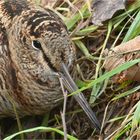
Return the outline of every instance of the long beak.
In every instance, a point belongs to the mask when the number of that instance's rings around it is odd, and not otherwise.
[[[95,114],[90,107],[83,94],[81,92],[77,94],[75,94],[73,95],[75,99],[79,104],[86,114],[92,123],[95,128],[99,131],[100,131],[100,124],[98,120],[95,115]],[[71,93],[77,90],[78,90],[78,88],[73,80],[70,75],[67,68],[66,67],[64,63],[62,63],[62,69],[61,69],[63,74],[61,74],[65,88]]]

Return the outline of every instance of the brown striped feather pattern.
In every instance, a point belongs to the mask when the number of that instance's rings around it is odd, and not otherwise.
[[[61,61],[65,62],[68,66],[72,65],[75,58],[75,50],[73,49],[71,41],[66,28],[62,21],[54,12],[49,9],[44,9],[41,7],[35,5],[24,0],[1,0],[0,3],[0,116],[15,116],[15,111],[14,113],[13,106],[14,106],[20,116],[35,114],[42,114],[58,105],[63,100],[57,100],[63,97],[58,78],[57,73],[60,69],[60,65]]]

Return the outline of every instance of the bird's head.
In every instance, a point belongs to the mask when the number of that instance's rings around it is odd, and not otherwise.
[[[39,81],[39,83],[43,84],[43,85],[49,81],[48,79],[48,75],[52,75],[51,77],[55,76],[60,72],[62,72],[62,63],[66,65],[68,69],[73,65],[75,58],[75,50],[74,48],[66,27],[60,18],[55,13],[48,9],[43,11],[37,10],[31,10],[23,12],[21,16],[15,17],[15,19],[13,19],[14,24],[13,22],[11,29],[9,29],[8,37],[9,39],[9,47],[11,55],[11,57],[13,61],[15,66],[13,67],[18,67],[18,71],[19,70],[26,76],[33,80]]]

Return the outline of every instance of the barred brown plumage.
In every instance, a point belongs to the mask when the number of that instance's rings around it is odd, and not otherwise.
[[[62,101],[58,99],[63,97],[59,82],[58,75],[63,77],[62,78],[65,86],[68,91],[72,92],[78,89],[68,72],[68,69],[73,66],[75,58],[75,49],[74,49],[67,30],[63,22],[54,12],[49,9],[45,9],[34,4],[30,3],[25,0],[10,0],[6,1],[2,0],[0,2],[0,44],[0,116],[15,116],[13,108],[13,103],[15,107],[17,112],[21,116],[36,114],[40,114],[44,113],[58,105]],[[100,129],[99,123],[95,116],[84,97],[82,93],[74,95],[74,96],[96,128]]]

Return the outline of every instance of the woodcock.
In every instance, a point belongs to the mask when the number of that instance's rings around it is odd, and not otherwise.
[[[64,25],[62,21],[54,12],[49,9],[45,9],[34,4],[30,3],[25,0],[0,0],[0,116],[15,116],[15,112],[13,107],[15,107],[17,113],[21,116],[36,114],[41,114],[46,112],[50,110],[60,104],[64,100],[58,100],[64,97],[60,85],[59,77],[61,77],[64,85],[66,89],[70,93],[78,89],[76,85],[72,79],[68,71],[73,65],[75,58],[75,52],[65,25]],[[79,93],[74,95],[75,98],[87,115],[94,126],[99,130],[100,126],[98,121],[95,116],[88,104],[83,94]]]

